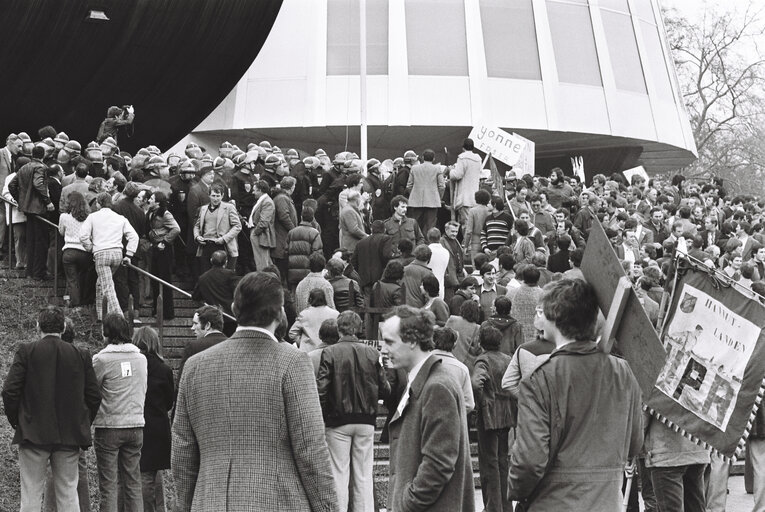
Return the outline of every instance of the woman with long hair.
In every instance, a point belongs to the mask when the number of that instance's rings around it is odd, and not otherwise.
[[[61,213],[59,220],[59,231],[64,240],[62,259],[64,272],[66,277],[67,287],[71,307],[78,307],[85,303],[82,296],[91,294],[85,293],[85,285],[92,280],[85,279],[89,270],[93,265],[93,258],[91,253],[85,250],[80,240],[80,231],[83,223],[90,213],[90,209],[83,195],[79,192],[73,192],[68,196],[70,213]]]
[[[132,340],[147,360],[147,387],[144,406],[143,448],[141,452],[140,465],[144,507],[145,512],[165,512],[162,470],[170,469],[171,442],[171,428],[168,414],[174,404],[174,384],[172,371],[162,358],[162,348],[157,331],[151,327],[146,326],[135,329]]]
[[[174,260],[174,250],[173,246],[175,238],[179,235],[180,229],[177,222],[168,210],[168,199],[165,193],[161,191],[155,191],[150,197],[148,202],[149,208],[147,215],[148,225],[148,237],[151,243],[151,269],[153,274],[167,282],[171,281],[172,267]],[[174,318],[174,310],[172,289],[166,286],[163,289],[163,316],[166,321]],[[152,280],[151,284],[153,301],[152,311],[155,316],[157,313],[157,298],[159,294],[159,284]]]

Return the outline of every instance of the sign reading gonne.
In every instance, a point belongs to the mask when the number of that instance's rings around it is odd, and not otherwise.
[[[525,148],[526,144],[525,140],[496,127],[479,124],[472,128],[469,136],[474,142],[475,148],[485,153],[491,153],[493,157],[503,162],[508,165],[513,166],[518,162]]]

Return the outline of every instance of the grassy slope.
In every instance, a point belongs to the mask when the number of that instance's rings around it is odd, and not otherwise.
[[[1,278],[0,283],[0,378],[5,379],[13,359],[17,347],[22,343],[36,340],[36,322],[37,312],[47,304],[47,297],[39,295],[45,291],[34,289],[34,281],[23,279],[9,279]],[[7,421],[4,412],[0,420],[0,511],[18,510],[20,497],[18,459],[16,446],[11,444],[14,432]],[[76,344],[89,349],[92,354],[100,350],[100,335],[89,313],[71,315],[77,328]],[[94,510],[98,509],[97,505],[99,500],[95,457],[91,448],[88,452],[91,501]]]

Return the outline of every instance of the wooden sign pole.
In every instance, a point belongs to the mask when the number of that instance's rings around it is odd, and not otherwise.
[[[619,280],[610,306],[599,344],[599,348],[606,353],[610,353],[615,339],[614,337],[617,331],[623,315],[631,287],[631,283],[626,276],[622,276]]]

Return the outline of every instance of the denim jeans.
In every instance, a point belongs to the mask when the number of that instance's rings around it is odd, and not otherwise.
[[[650,467],[651,476],[658,512],[705,512],[705,495],[704,474],[707,464],[692,464],[683,466],[667,467]]]
[[[47,466],[50,461],[52,471],[53,485],[55,489],[57,509],[63,511],[74,511],[79,510],[79,503],[77,489],[79,448],[53,450],[30,444],[20,444],[19,449],[19,463],[21,487],[21,512],[40,512],[42,503]]]
[[[507,498],[507,481],[509,466],[509,450],[508,441],[510,428],[490,430],[484,428],[482,417],[477,421],[478,433],[478,448],[481,489],[485,512],[512,512],[512,503]]]
[[[143,428],[95,428],[94,445],[98,468],[99,478],[99,487],[101,495],[100,512],[118,512],[118,483],[121,488],[124,501],[124,512],[143,512],[143,502],[140,463],[141,450],[143,443]]]
[[[82,298],[81,285],[85,280],[85,276],[93,260],[91,253],[77,249],[72,248],[68,248],[63,251],[63,269],[66,277],[67,287],[70,298],[70,305],[74,307],[82,305]]]

